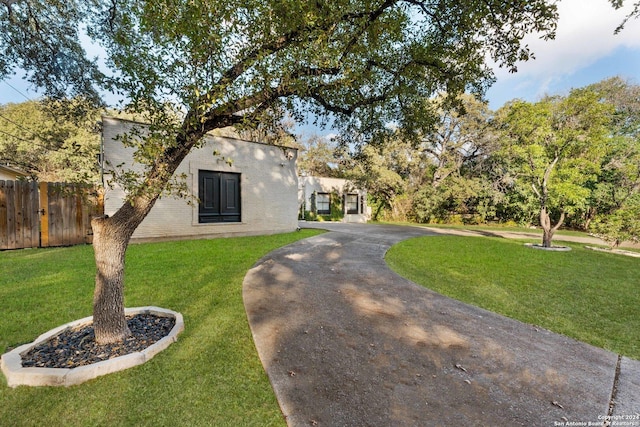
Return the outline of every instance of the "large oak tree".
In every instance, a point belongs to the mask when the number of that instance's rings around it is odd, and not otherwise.
[[[343,136],[365,142],[391,122],[402,125],[409,112],[424,99],[443,91],[454,97],[465,90],[481,93],[493,82],[493,72],[484,63],[489,57],[499,65],[515,70],[516,61],[531,59],[531,52],[520,43],[526,34],[538,31],[541,37],[553,37],[557,17],[555,2],[548,0],[319,0],[311,1],[285,0],[96,0],[86,1],[0,0],[0,22],[7,31],[0,39],[0,74],[16,66],[26,69],[34,83],[54,94],[68,82],[72,93],[95,94],[96,82],[121,95],[128,108],[144,115],[149,124],[147,137],[128,141],[138,147],[137,157],[145,171],[129,183],[127,200],[113,216],[93,220],[94,248],[97,270],[94,300],[94,320],[97,340],[102,343],[119,341],[127,335],[123,297],[125,252],[131,235],[151,210],[159,196],[169,188],[174,171],[192,148],[198,146],[207,132],[231,125],[250,126],[277,112],[287,112],[297,119],[310,114],[321,119],[331,113]],[[105,49],[107,72],[86,58],[77,40],[81,28]]]

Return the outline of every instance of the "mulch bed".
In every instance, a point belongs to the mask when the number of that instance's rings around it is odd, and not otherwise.
[[[45,342],[38,345],[22,355],[22,367],[73,368],[91,364],[143,350],[168,335],[175,324],[175,319],[171,317],[157,316],[153,314],[143,313],[127,317],[128,326],[132,334],[121,343],[98,345],[95,340],[93,324],[66,330]]]

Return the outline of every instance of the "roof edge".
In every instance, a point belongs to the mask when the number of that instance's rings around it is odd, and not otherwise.
[[[263,142],[257,141],[253,141],[235,137],[214,135],[209,132],[204,136],[208,136],[214,138],[220,138],[237,141],[256,144],[274,147],[289,149],[298,151],[300,148],[285,145],[277,144],[271,144]],[[100,120],[112,120],[117,121],[124,122],[136,125],[148,126],[150,123],[141,122],[133,120],[115,117],[106,115],[102,115]]]

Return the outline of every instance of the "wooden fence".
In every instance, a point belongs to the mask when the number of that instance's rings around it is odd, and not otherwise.
[[[58,183],[43,183],[20,181],[0,181],[0,250],[37,247],[66,246],[93,242],[90,222],[92,217],[103,213],[104,209],[102,197],[94,189],[87,186]]]

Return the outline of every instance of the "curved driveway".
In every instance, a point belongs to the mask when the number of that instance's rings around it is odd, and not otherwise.
[[[408,238],[431,234],[428,230],[412,227],[331,223],[309,223],[304,226],[328,229],[327,233],[297,242],[268,254],[248,272],[243,285],[244,303],[257,349],[289,426],[499,426],[508,425],[541,426],[571,425],[568,421],[600,426],[607,415],[631,417],[640,411],[640,363],[583,343],[447,298],[400,277],[386,266],[383,255],[391,245]],[[612,399],[616,403],[610,413]]]

